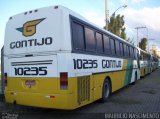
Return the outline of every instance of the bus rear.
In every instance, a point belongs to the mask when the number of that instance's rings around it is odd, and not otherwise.
[[[30,11],[10,17],[10,18],[6,26],[5,38],[4,47],[4,60],[5,67],[4,65],[5,81],[5,96],[6,102],[24,105],[40,107],[54,108],[58,108],[62,109],[73,108],[68,105],[67,101],[72,99],[67,94],[69,93],[66,86],[68,85],[67,78],[67,74],[63,72],[59,72],[57,68],[59,64],[58,59],[60,57],[63,50],[67,50],[63,45],[68,44],[64,42],[65,37],[64,32],[65,29],[63,28],[65,20],[62,21],[63,17],[63,11],[56,6],[46,8],[38,9]],[[63,88],[64,90],[59,89]]]

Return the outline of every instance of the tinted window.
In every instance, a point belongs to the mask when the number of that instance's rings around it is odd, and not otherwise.
[[[105,53],[110,54],[110,41],[109,37],[108,37],[105,35],[103,35],[104,43],[104,51]]]
[[[134,53],[134,48],[132,46],[132,58],[135,58]]]
[[[132,58],[134,58],[134,52],[132,46],[131,48],[131,52],[130,53]]]
[[[129,47],[130,51],[130,58],[133,58],[133,48],[131,47]]]
[[[129,45],[128,47],[127,45],[127,56],[130,57]]]
[[[120,45],[118,40],[115,41],[116,48],[116,52],[117,56],[120,56]]]
[[[82,25],[78,24],[73,22],[72,25],[72,30],[73,44],[74,49],[81,49],[81,50],[85,49],[84,44],[84,30]]]
[[[85,28],[85,37],[86,45],[86,49],[89,51],[95,51],[95,44],[94,31],[88,28]]]
[[[125,57],[128,57],[127,51],[127,47],[125,43],[123,46],[124,46],[124,53]]]
[[[114,56],[115,52],[115,40],[114,39],[110,39],[111,48],[111,52]]]
[[[137,53],[137,58],[140,59],[140,54],[138,49],[136,53]]]
[[[135,47],[134,50],[134,58],[137,59],[137,51]]]
[[[123,43],[120,43],[120,55],[123,56],[124,54],[123,47]]]
[[[102,53],[103,51],[103,40],[102,42],[103,38],[102,40],[102,34],[98,33],[96,33],[97,45],[97,52],[98,52]]]

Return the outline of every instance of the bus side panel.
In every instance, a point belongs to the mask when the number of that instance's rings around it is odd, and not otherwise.
[[[125,75],[122,81],[122,87],[123,87],[131,83],[136,82],[134,81],[140,79],[140,75],[138,67],[138,62],[135,60],[129,59],[125,59],[124,62],[123,70],[125,71]],[[135,78],[136,75],[136,80]]]
[[[115,72],[105,73],[92,75],[94,76],[94,100],[97,100],[101,98],[102,96],[102,89],[104,80],[107,78],[111,81],[112,92],[113,92],[123,87],[122,82],[122,81],[125,76],[125,71],[117,71],[119,72]]]
[[[93,95],[94,99],[92,100],[96,100],[101,98],[102,96],[102,89],[104,80],[106,76],[106,73],[101,73],[103,74],[97,74],[93,75],[94,79],[94,87],[93,85],[94,89],[93,87],[94,91],[94,95],[93,93],[94,97]]]
[[[135,61],[131,60],[124,59],[123,63],[123,67],[121,71],[119,71],[107,73],[98,74],[94,75],[94,100],[100,99],[102,96],[102,89],[103,83],[105,78],[107,77],[111,80],[112,92],[113,92],[131,83],[135,81],[135,73],[137,73],[137,79],[139,79],[139,71],[136,59]],[[134,67],[133,65],[134,63]]]

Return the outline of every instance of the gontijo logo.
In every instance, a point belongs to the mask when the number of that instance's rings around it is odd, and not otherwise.
[[[19,31],[22,32],[23,35],[27,37],[30,36],[34,35],[36,32],[36,26],[46,18],[42,18],[40,19],[29,21],[23,24],[23,27],[22,27],[15,29]]]

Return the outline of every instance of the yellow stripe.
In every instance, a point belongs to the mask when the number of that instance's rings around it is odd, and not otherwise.
[[[6,101],[12,103],[13,103],[15,99],[17,103],[23,105],[27,105],[32,106],[49,108],[64,109],[74,109],[90,103],[102,97],[102,90],[103,82],[106,77],[110,77],[112,85],[112,92],[116,91],[124,86],[123,81],[124,83],[126,71],[121,71],[117,72],[113,72],[100,74],[91,75],[90,77],[89,88],[90,95],[89,93],[89,99],[85,96],[88,96],[87,89],[88,88],[87,84],[83,85],[81,85],[81,90],[83,91],[78,92],[78,85],[85,83],[87,83],[84,78],[79,82],[77,82],[77,78],[69,78],[68,81],[68,86],[69,84],[68,90],[60,90],[60,83],[58,78],[14,78],[12,77],[8,78],[8,85],[6,89],[5,88],[5,93]],[[30,80],[34,80],[36,81],[36,85],[30,88],[25,85],[25,81],[29,79]],[[50,95],[56,96],[55,97],[54,99],[50,99],[45,96]],[[82,101],[78,102],[78,98],[82,98],[80,100]],[[16,93],[16,95],[13,95],[12,92]],[[82,90],[84,88],[87,90]]]

